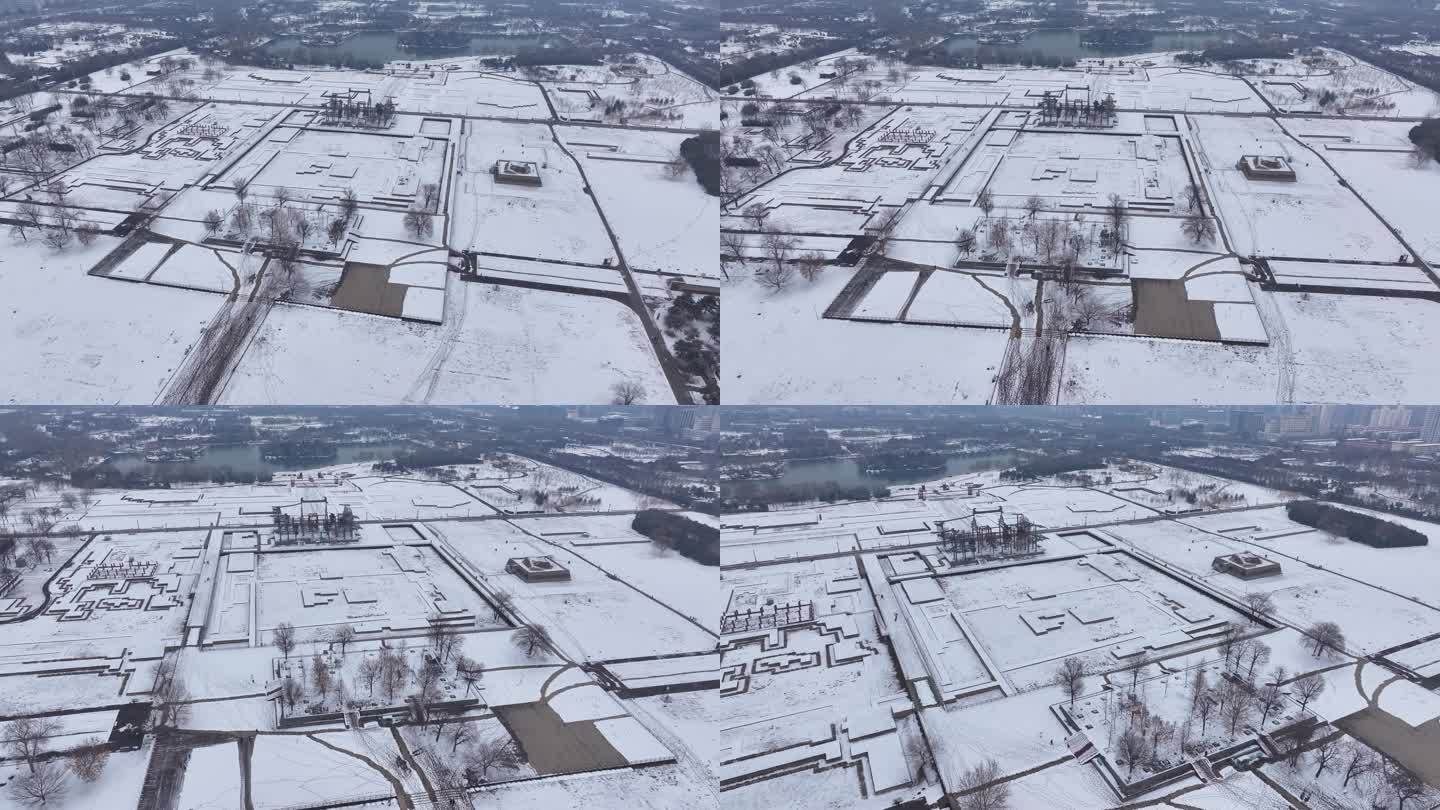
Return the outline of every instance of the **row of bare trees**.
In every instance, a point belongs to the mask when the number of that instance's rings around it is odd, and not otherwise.
[[[50,739],[59,735],[62,730],[59,720],[51,717],[23,717],[7,722],[0,729],[0,742],[11,756],[26,763],[27,769],[14,777],[8,784],[8,795],[19,804],[26,806],[46,806],[63,799],[70,787],[68,777],[72,774],[83,782],[92,783],[100,778],[108,761],[109,749],[99,738],[91,738],[62,756],[51,755],[47,749]]]

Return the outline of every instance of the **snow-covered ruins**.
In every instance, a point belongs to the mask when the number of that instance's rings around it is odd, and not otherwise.
[[[868,430],[856,422],[786,408],[764,427],[731,428],[724,487],[732,506],[721,517],[722,588],[719,774],[723,807],[958,808],[962,810],[1113,807],[1300,808],[1433,807],[1440,799],[1440,602],[1436,597],[1440,524],[1346,506],[1316,506],[1309,496],[1186,469],[1214,460],[1249,455],[1222,437],[1167,456],[1185,467],[1126,458],[1118,449],[1104,460],[1048,449],[1034,437],[1047,429],[1085,435],[1084,418],[1037,428],[1031,439],[995,436],[995,448],[963,455],[959,438],[934,454],[982,471],[951,474],[876,469],[876,448],[945,432],[920,418]],[[827,496],[825,503],[778,494],[826,464],[827,472],[858,463],[879,497]],[[773,429],[799,434],[818,426],[853,455],[813,460],[814,446],[773,468],[786,442],[745,449],[748,441]],[[1367,524],[1348,537],[1313,514],[1330,508]],[[1377,519],[1405,537],[1406,548],[1376,546]],[[733,510],[768,501],[762,512]]]
[[[784,66],[728,86],[722,108],[725,185],[721,243],[727,266],[727,403],[992,403],[1411,401],[1435,399],[1440,368],[1428,350],[1440,322],[1440,230],[1428,212],[1440,167],[1413,143],[1410,130],[1440,108],[1440,94],[1336,50],[1297,50],[1289,57],[1194,64],[1185,52],[1081,59],[1072,67],[932,67],[850,49]]]
[[[717,402],[718,307],[715,238],[719,201],[700,184],[686,156],[718,110],[714,91],[655,57],[625,54],[594,65],[488,66],[483,56],[395,63],[380,69],[254,68],[179,48],[100,71],[77,82],[0,102],[0,216],[9,231],[0,258],[0,299],[5,300],[3,401],[185,403]]]
[[[676,539],[686,532],[717,533],[715,519],[658,498],[518,455],[496,452],[470,464],[397,464],[388,459],[275,472],[259,483],[183,483],[126,490],[0,479],[0,802],[0,807],[111,810],[118,808],[446,807],[546,808],[576,803],[605,808],[619,795],[635,808],[714,807],[712,710],[718,684],[718,570]],[[574,451],[602,461],[613,451],[600,442]]]

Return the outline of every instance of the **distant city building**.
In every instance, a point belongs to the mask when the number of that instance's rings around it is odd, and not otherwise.
[[[1426,409],[1425,413],[1420,437],[1422,441],[1429,442],[1440,442],[1440,407],[1433,406]]]
[[[1371,427],[1386,428],[1404,428],[1410,426],[1411,412],[1409,408],[1402,406],[1382,406],[1372,411],[1369,423]]]
[[[1238,410],[1231,410],[1229,417],[1230,431],[1237,436],[1246,437],[1252,437],[1264,431],[1266,422],[1264,413],[1260,411]]]
[[[1281,439],[1313,436],[1316,432],[1315,415],[1307,408],[1298,412],[1279,415],[1268,423],[1265,431],[1268,436]]]
[[[1277,562],[1253,553],[1241,552],[1232,554],[1217,556],[1212,562],[1212,569],[1221,573],[1226,573],[1239,578],[1248,580],[1281,574],[1281,566]]]
[[[719,414],[717,408],[696,406],[675,406],[665,408],[663,412],[663,428],[671,435],[683,437],[702,437],[719,431]]]

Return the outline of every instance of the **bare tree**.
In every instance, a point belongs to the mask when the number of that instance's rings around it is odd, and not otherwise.
[[[1230,733],[1235,734],[1242,723],[1248,718],[1254,699],[1248,689],[1233,681],[1228,681],[1223,706]]]
[[[975,206],[981,209],[983,215],[988,218],[994,210],[995,206],[993,195],[988,188],[983,188],[976,196],[974,203]]]
[[[1202,728],[1201,734],[1204,735],[1208,726],[1208,720],[1218,703],[1208,690],[1205,694],[1200,695],[1195,701],[1193,705],[1193,710],[1196,716],[1201,720]]]
[[[38,230],[41,226],[41,210],[38,204],[31,201],[27,201],[20,204],[17,208],[11,230],[25,241],[28,241],[27,229],[33,229]]]
[[[1132,679],[1132,691],[1138,686],[1138,679],[1148,662],[1145,656],[1136,654],[1125,660],[1121,670],[1131,675]]]
[[[804,280],[812,282],[819,277],[827,263],[824,255],[816,250],[799,255],[793,262],[798,267],[800,275]]]
[[[312,656],[311,665],[311,673],[312,683],[322,699],[327,698],[333,685],[332,674],[327,663],[321,654],[317,652]]]
[[[292,623],[282,622],[272,630],[272,642],[282,653],[286,660],[296,645],[295,629]]]
[[[1027,217],[1033,220],[1044,208],[1044,203],[1041,197],[1037,195],[1031,195],[1024,201],[1024,210],[1026,211]]]
[[[37,771],[37,760],[44,752],[47,740],[60,732],[60,723],[52,718],[31,718],[27,717],[13,720],[6,724],[0,734],[0,742],[16,757],[26,762],[32,775]]]
[[[1275,611],[1275,605],[1271,596],[1266,592],[1254,591],[1246,594],[1243,599],[1244,604],[1253,615],[1252,622],[1258,623],[1258,617],[1269,617]]]
[[[366,684],[368,693],[373,695],[374,685],[380,678],[382,671],[380,662],[377,657],[367,655],[361,660],[357,670],[357,674],[360,680]]]
[[[93,244],[100,234],[99,228],[91,222],[86,222],[79,225],[75,230],[76,237],[83,247],[88,247]]]
[[[1247,680],[1253,680],[1255,669],[1269,661],[1271,655],[1271,651],[1270,647],[1262,642],[1254,641],[1249,647],[1247,656],[1248,662],[1248,667],[1246,675]]]
[[[478,685],[483,677],[483,664],[470,658],[462,653],[457,657],[455,667],[457,676],[465,684],[467,697]]]
[[[1117,754],[1126,764],[1129,775],[1133,775],[1135,767],[1146,756],[1147,748],[1144,736],[1133,729],[1126,729],[1117,742]]]
[[[339,203],[342,216],[347,224],[353,219],[358,209],[358,200],[353,189],[348,186],[342,193],[339,199]]]
[[[1113,249],[1117,253],[1123,244],[1124,236],[1124,227],[1129,214],[1123,199],[1119,194],[1111,193],[1104,213],[1109,224],[1110,238]]]
[[[548,633],[543,627],[536,625],[523,625],[512,635],[512,641],[527,657],[534,658],[537,654],[546,650],[552,646],[552,642]]]
[[[1332,737],[1323,741],[1312,750],[1317,767],[1313,777],[1317,778],[1335,761],[1342,757],[1346,750],[1340,745],[1338,738]]]
[[[65,228],[61,227],[51,227],[44,230],[42,241],[50,248],[57,251],[62,251],[70,244],[72,237],[71,232]]]
[[[975,249],[976,243],[976,229],[972,227],[961,228],[957,234],[955,242],[958,254],[961,259],[968,259]]]
[[[276,209],[283,209],[289,201],[293,200],[293,192],[287,187],[282,185],[276,187],[272,193],[272,196],[275,201],[274,205]]]
[[[1324,679],[1315,672],[1298,679],[1293,686],[1296,697],[1299,701],[1302,713],[1308,704],[1312,700],[1324,691],[1326,685]]]
[[[428,237],[433,234],[433,217],[429,212],[412,207],[405,215],[403,223],[407,231],[414,238]]]
[[[66,771],[63,765],[52,761],[45,761],[33,766],[29,772],[21,774],[10,783],[9,790],[10,796],[23,805],[38,807],[48,806],[50,802],[62,799],[67,790]]]
[[[102,740],[93,737],[86,740],[84,744],[70,754],[70,767],[73,773],[83,781],[88,782],[94,782],[100,777],[108,760],[109,752]]]
[[[1069,703],[1073,708],[1076,698],[1083,692],[1085,678],[1087,674],[1084,662],[1079,657],[1068,657],[1061,662],[1053,677],[1053,683],[1061,688],[1069,699]]]
[[[172,656],[166,656],[157,669],[151,696],[154,726],[174,728],[179,727],[189,712],[191,696],[178,667],[178,661]]]
[[[987,237],[988,247],[1001,252],[1008,252],[1012,245],[1012,234],[1010,220],[1005,215],[990,221]]]
[[[927,771],[933,767],[934,763],[933,753],[923,735],[917,734],[906,739],[904,751],[907,762],[914,763],[916,771],[914,779],[918,782],[923,782]]]
[[[1306,631],[1306,635],[1310,638],[1312,646],[1312,652],[1317,658],[1326,653],[1342,654],[1346,638],[1338,624],[1328,621],[1322,621],[1314,624]]]
[[[1183,198],[1186,210],[1192,212],[1200,212],[1203,216],[1203,193],[1200,187],[1194,182],[1187,184],[1183,192]]]
[[[1343,755],[1347,760],[1346,768],[1342,784],[1342,788],[1348,787],[1349,782],[1353,779],[1374,772],[1378,766],[1374,752],[1366,745],[1356,740],[1346,740]]]
[[[646,390],[640,382],[626,379],[614,383],[611,388],[612,398],[610,403],[618,405],[630,405],[642,402],[647,394]]]
[[[1181,222],[1182,233],[1192,242],[1197,245],[1203,244],[1212,241],[1215,235],[1215,224],[1210,218],[1206,217],[1202,210],[1196,209],[1188,213]]]
[[[760,203],[753,203],[745,208],[742,212],[742,216],[748,220],[753,230],[758,231],[765,231],[764,221],[768,213],[764,205]]]
[[[454,754],[460,745],[469,742],[475,738],[474,723],[465,722],[451,723],[451,746],[450,753]]]
[[[298,680],[291,676],[287,675],[282,682],[280,695],[283,704],[287,706],[289,711],[293,712],[296,704],[303,699],[304,688]]]
[[[251,179],[241,177],[237,177],[232,180],[231,188],[239,203],[243,206],[248,196]]]
[[[330,631],[329,636],[329,641],[333,644],[338,644],[343,656],[349,643],[353,642],[356,636],[356,632],[353,626],[347,623],[334,626]]]
[[[1301,757],[1314,737],[1318,729],[1318,725],[1311,723],[1301,723],[1294,728],[1290,741],[1290,747],[1287,753],[1287,763],[1291,769],[1298,769]],[[1325,744],[1333,744],[1335,740],[1330,740]]]
[[[722,257],[728,257],[738,261],[744,258],[747,243],[744,235],[733,231],[722,231],[719,236]]]
[[[461,641],[455,628],[444,620],[443,616],[436,614],[429,617],[427,627],[427,639],[438,655],[442,663],[447,662]]]
[[[314,228],[314,224],[310,218],[302,210],[296,209],[292,213],[291,222],[291,226],[299,242],[302,247],[307,241]]]
[[[1390,756],[1382,754],[1382,777],[1387,787],[1397,800],[1397,810],[1404,810],[1406,803],[1411,800],[1425,795],[1429,789],[1425,782],[1417,775],[1404,765]]]
[[[381,651],[378,659],[380,682],[388,700],[394,700],[399,691],[405,687],[411,677],[411,671],[404,655],[392,649],[386,648]]]
[[[212,209],[204,216],[204,224],[208,235],[213,236],[218,233],[224,222],[223,218],[218,210]]]
[[[1007,810],[1010,806],[1010,787],[1007,782],[1001,781],[1002,775],[998,763],[993,759],[988,759],[963,773],[958,782],[957,800],[961,810]]]
[[[464,770],[468,781],[472,786],[488,783],[492,769],[507,770],[518,766],[520,762],[519,754],[515,749],[512,741],[508,739],[496,738],[482,741],[466,752]]]
[[[1258,727],[1263,732],[1265,728],[1265,724],[1271,714],[1281,708],[1284,704],[1284,697],[1282,689],[1278,683],[1270,682],[1260,687],[1255,694],[1255,703],[1261,711],[1261,716]]]
[[[765,234],[762,240],[762,248],[770,262],[756,273],[756,278],[767,287],[779,291],[785,289],[793,277],[794,269],[789,263],[796,241],[793,237],[771,232]]]

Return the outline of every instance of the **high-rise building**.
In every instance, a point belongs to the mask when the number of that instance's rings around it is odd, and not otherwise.
[[[1426,409],[1422,425],[1421,440],[1425,442],[1440,442],[1440,406],[1433,406]]]
[[[1411,412],[1408,407],[1398,406],[1385,406],[1377,408],[1372,412],[1369,425],[1372,427],[1385,428],[1402,428],[1410,426]]]

